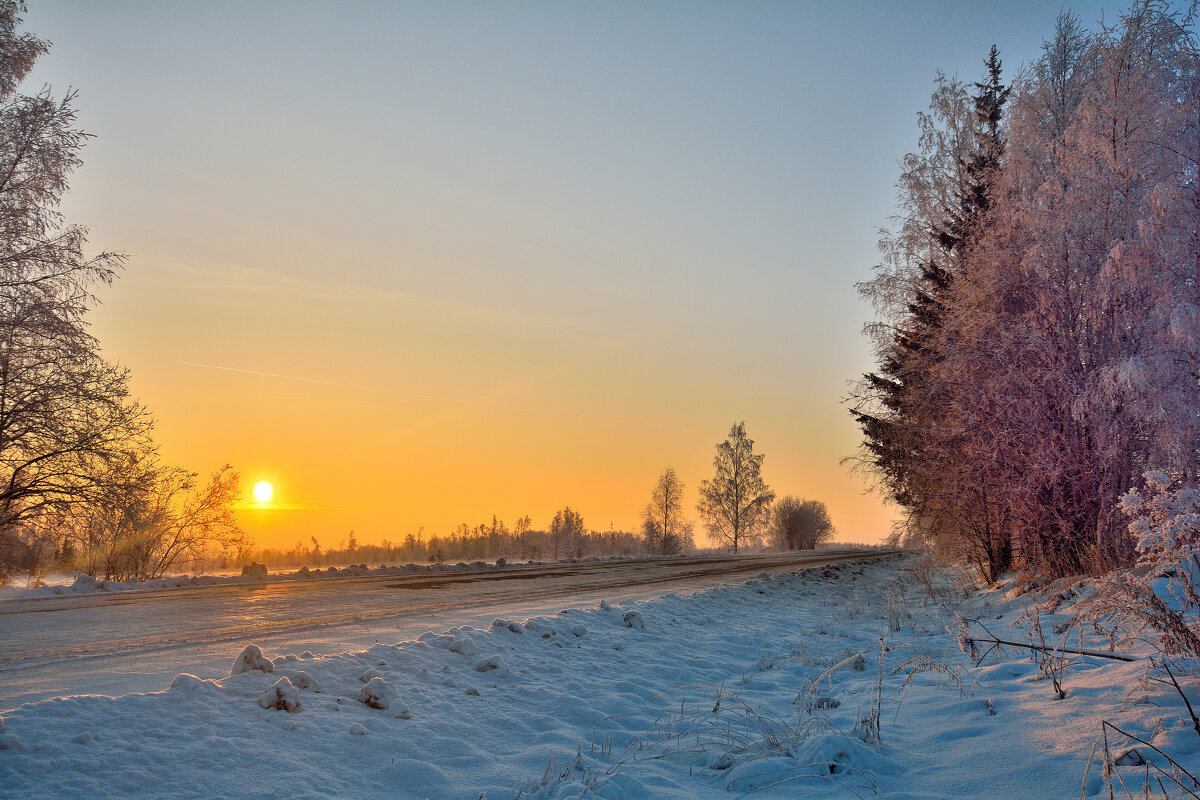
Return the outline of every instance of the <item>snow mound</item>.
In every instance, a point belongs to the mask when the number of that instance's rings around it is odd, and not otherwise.
[[[257,580],[267,580],[268,575],[266,566],[257,562],[253,562],[244,566],[242,570],[242,576],[251,578]]]
[[[625,611],[622,618],[625,627],[640,629],[645,629],[645,625],[644,620],[639,612],[635,610]]]
[[[80,574],[75,580],[72,585],[72,590],[77,591],[92,591],[96,589],[98,582],[95,577],[89,574]]]
[[[602,610],[612,610],[612,606],[608,602],[607,600],[602,599],[599,604],[599,608]]]
[[[582,624],[576,624],[572,626],[571,631],[572,634],[577,637],[582,637],[586,635],[587,631],[586,627]]]
[[[717,764],[718,768],[734,762],[723,775],[726,791],[746,794],[765,789],[785,781],[803,781],[808,778],[843,786],[845,791],[860,796],[879,793],[875,778],[899,772],[898,766],[891,760],[854,738],[834,733],[817,735],[794,746],[792,752],[774,754],[764,758],[752,756],[743,760],[746,754],[726,758],[725,764]]]
[[[283,676],[259,698],[258,703],[263,709],[272,709],[283,710],[290,713],[300,710],[300,702],[299,691],[286,676]]]
[[[506,666],[504,659],[498,655],[494,655],[478,660],[474,665],[474,670],[480,672],[485,672],[495,670],[504,670]]]
[[[448,649],[452,652],[459,653],[465,656],[472,656],[475,652],[475,645],[473,640],[469,637],[463,637],[454,639],[449,645]]]
[[[358,722],[350,724],[349,731],[350,735],[363,736],[368,734],[367,728],[362,724]]]
[[[295,687],[302,690],[307,690],[315,692],[320,692],[320,687],[318,681],[307,672],[302,670],[296,672],[292,680]]]
[[[365,684],[375,679],[381,679],[383,676],[381,672],[375,667],[370,667],[362,672],[359,676],[359,681]]]
[[[505,628],[514,633],[523,633],[525,629],[521,624],[513,620],[512,620],[498,618],[492,621],[491,627],[492,629]]]
[[[264,657],[260,648],[256,645],[250,643],[241,653],[233,663],[230,674],[232,676],[254,670],[270,673],[274,670],[273,662]]]
[[[371,708],[386,710],[398,699],[398,693],[394,686],[381,677],[376,677],[371,679],[363,686],[358,695],[358,700]]]
[[[216,686],[215,682],[208,680],[203,680],[196,676],[189,673],[179,673],[172,681],[169,688],[173,690],[178,690],[187,693],[193,693],[198,691],[206,684]]]

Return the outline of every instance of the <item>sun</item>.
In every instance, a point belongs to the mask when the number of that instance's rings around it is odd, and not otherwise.
[[[253,488],[252,492],[255,502],[262,503],[268,503],[272,498],[274,493],[274,489],[271,483],[264,481],[259,481]]]

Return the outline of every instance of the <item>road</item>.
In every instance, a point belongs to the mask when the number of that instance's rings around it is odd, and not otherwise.
[[[212,678],[224,677],[234,657],[246,643],[257,643],[271,656],[307,650],[320,654],[362,649],[379,642],[394,642],[461,625],[487,626],[495,617],[524,618],[597,602],[652,598],[672,592],[694,592],[764,572],[784,571],[885,554],[850,550],[826,550],[805,553],[649,559],[510,567],[486,571],[292,581],[77,596],[56,596],[0,601],[0,711],[51,697],[78,694],[114,695],[161,690],[181,671]]]

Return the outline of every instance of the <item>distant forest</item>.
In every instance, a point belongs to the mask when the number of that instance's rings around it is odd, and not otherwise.
[[[385,564],[408,563],[450,563],[462,561],[506,559],[511,561],[548,560],[614,555],[641,555],[650,551],[642,534],[616,530],[603,531],[566,529],[552,530],[531,530],[528,517],[521,518],[511,529],[503,522],[493,517],[492,523],[472,527],[464,523],[449,535],[424,538],[423,531],[405,536],[402,541],[394,542],[385,539],[379,544],[360,544],[353,530],[335,547],[323,548],[314,537],[308,544],[299,541],[291,549],[265,548],[244,553],[243,560],[255,560],[273,567],[287,567],[339,565],[354,563]],[[241,562],[225,561],[227,567]]]

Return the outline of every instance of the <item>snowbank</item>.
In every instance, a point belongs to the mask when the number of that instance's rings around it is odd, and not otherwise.
[[[929,594],[893,560],[767,577],[692,595],[563,611],[556,616],[497,621],[486,629],[461,628],[336,656],[266,656],[246,646],[238,662],[270,664],[274,672],[252,667],[217,682],[180,675],[166,691],[120,697],[76,696],[22,706],[0,722],[0,797],[183,798],[225,797],[364,798],[664,798],[727,797],[752,792],[762,798],[877,796],[896,798],[1055,797],[1106,796],[1097,762],[1084,779],[1088,754],[1100,739],[1102,718],[1147,738],[1194,770],[1200,758],[1200,742],[1173,692],[1154,685],[1129,701],[1145,665],[1080,658],[1067,670],[1063,700],[1025,652],[1007,651],[974,668],[954,643],[955,613],[1007,627],[1037,600],[1037,596]],[[1123,765],[1158,758],[1145,748],[1114,750]],[[1047,637],[1063,618],[1043,617]]]

